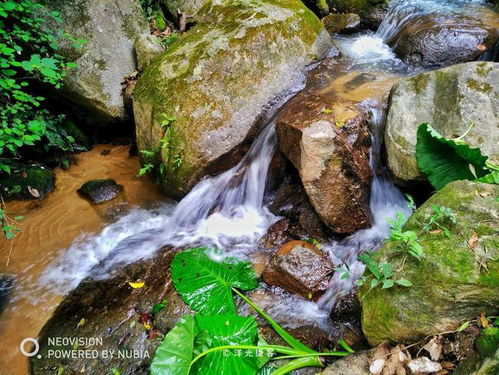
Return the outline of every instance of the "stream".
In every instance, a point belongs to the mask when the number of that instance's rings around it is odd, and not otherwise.
[[[243,159],[236,166],[217,176],[202,179],[180,202],[166,201],[147,178],[137,179],[138,159],[129,157],[125,147],[100,145],[89,152],[78,155],[79,163],[68,171],[57,170],[57,189],[41,202],[14,202],[8,204],[8,211],[15,215],[25,215],[22,232],[13,242],[12,255],[8,265],[0,264],[0,272],[14,276],[13,288],[0,319],[0,346],[4,349],[0,361],[0,369],[9,368],[9,375],[26,375],[26,360],[18,353],[18,344],[24,337],[35,337],[64,295],[76,287],[85,277],[107,278],[117,269],[140,259],[151,258],[162,246],[169,245],[181,248],[199,246],[214,246],[240,258],[248,258],[256,248],[258,240],[281,218],[271,213],[267,207],[273,193],[266,190],[269,166],[277,148],[273,118],[262,130]],[[331,280],[329,289],[317,303],[282,293],[282,302],[268,310],[281,316],[281,320],[292,320],[297,317],[322,325],[337,301],[353,289],[355,280],[364,272],[364,266],[356,259],[361,252],[376,249],[387,236],[390,228],[387,220],[400,212],[409,217],[411,213],[404,196],[392,183],[381,158],[387,94],[395,82],[419,72],[400,60],[386,43],[408,20],[418,14],[455,12],[476,17],[493,17],[490,10],[476,1],[395,0],[377,32],[367,32],[334,38],[335,46],[329,58],[334,59],[339,49],[348,62],[339,74],[331,77],[324,89],[346,98],[357,101],[370,116],[372,139],[370,165],[373,172],[370,202],[375,224],[370,228],[359,231],[339,241],[331,240],[323,246],[335,266],[347,265],[351,276],[343,280],[337,271]],[[111,208],[112,216],[96,209],[76,194],[75,190],[89,178],[113,178],[125,186],[126,196]],[[349,87],[347,83],[362,74],[369,74],[373,79],[357,87]],[[305,86],[304,78],[288,94],[286,101]],[[10,245],[2,239],[2,259],[7,259]],[[112,149],[111,156],[100,156],[103,149]]]

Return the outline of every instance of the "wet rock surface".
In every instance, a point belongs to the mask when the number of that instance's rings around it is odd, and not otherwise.
[[[313,245],[307,242],[294,240],[286,243],[274,254],[263,274],[263,278],[266,283],[270,285],[278,286],[287,291],[301,296],[305,298],[315,298],[327,290],[329,279],[333,272],[333,266],[327,258]]]
[[[364,27],[375,31],[382,21],[387,11],[389,1],[383,0],[328,0],[331,9],[341,13],[355,13],[361,15],[362,23]]]
[[[412,230],[417,233],[424,250],[422,260],[408,259],[398,275],[410,281],[414,286],[407,288],[374,289],[369,292],[367,286],[360,288],[360,298],[362,306],[362,326],[364,333],[370,344],[375,345],[385,341],[400,342],[416,341],[429,335],[455,330],[465,321],[471,320],[482,312],[486,314],[495,314],[498,305],[497,282],[499,275],[499,257],[497,245],[499,229],[497,218],[499,214],[499,203],[496,198],[499,192],[499,186],[465,181],[457,181],[449,184],[426,201],[413,215],[405,226],[406,230]],[[452,234],[448,237],[441,232],[435,233],[424,232],[419,225],[427,220],[435,205],[451,208],[457,216],[457,223],[448,228]],[[376,259],[392,263],[396,269],[401,266],[402,258],[393,248],[394,243],[387,243],[375,255]]]
[[[335,70],[337,66],[324,64],[312,73],[307,88],[286,104],[277,119],[276,128],[280,149],[297,169],[310,201],[323,222],[335,233],[347,234],[371,226],[372,220],[369,204],[371,173],[369,166],[369,156],[370,134],[368,128],[368,117],[357,101],[342,97],[335,92],[321,86],[321,75],[326,74],[322,71]]]
[[[395,53],[405,61],[412,65],[435,69],[466,62],[477,60],[494,49],[499,39],[499,30],[493,25],[484,24],[478,19],[462,16],[453,15],[452,17],[435,14],[430,14],[412,18],[394,35],[388,40],[388,44],[392,47]]]
[[[118,2],[109,0],[74,0],[70,1],[46,0],[42,1],[52,10],[60,12],[63,20],[62,29],[76,39],[81,39],[86,41],[82,48],[75,48],[70,41],[63,41],[60,53],[77,64],[77,68],[69,69],[65,78],[64,91],[64,99],[68,99],[74,106],[76,111],[81,114],[83,118],[99,126],[125,120],[127,115],[121,93],[124,77],[132,73],[136,66],[134,46],[134,41],[139,35],[148,33],[148,25],[138,0],[122,0]]]
[[[162,189],[168,194],[179,197],[187,193],[203,176],[216,174],[234,165],[241,159],[243,151],[267,120],[268,113],[282,98],[283,92],[290,89],[297,81],[299,72],[308,64],[321,58],[329,51],[331,40],[319,19],[298,0],[259,1],[224,2],[202,7],[196,15],[200,20],[148,67],[138,80],[134,94],[134,110],[138,150],[151,152],[160,151],[150,162],[162,164],[160,176]]]
[[[20,199],[25,200],[42,199],[55,188],[55,174],[50,170],[46,168],[38,166],[14,166],[10,175],[3,175],[0,179],[0,191],[2,191],[2,195],[5,200]]]
[[[323,22],[327,31],[331,34],[351,33],[357,31],[361,23],[360,16],[354,13],[348,13],[346,14],[330,14],[323,18],[322,17],[322,22]]]
[[[397,182],[404,185],[425,180],[417,165],[415,148],[417,131],[420,124],[429,123],[445,137],[455,138],[464,134],[471,124],[476,124],[463,140],[473,147],[477,147],[495,163],[499,163],[499,151],[497,147],[499,140],[498,124],[499,114],[499,64],[490,62],[471,62],[417,75],[394,86],[391,93],[385,136],[388,167]]]
[[[115,180],[111,179],[97,179],[85,182],[77,191],[80,195],[86,198],[93,203],[98,204],[106,202],[116,198],[119,194],[123,192],[124,188],[122,185],[117,184]]]
[[[149,364],[160,341],[156,339],[157,335],[166,332],[158,331],[159,327],[166,330],[177,318],[173,314],[177,312],[183,314],[184,310],[175,303],[166,310],[173,315],[157,317],[161,321],[156,328],[156,318],[151,312],[154,305],[164,300],[174,301],[178,298],[169,278],[169,266],[175,252],[172,248],[164,248],[154,258],[126,266],[111,278],[103,280],[86,279],[62,301],[39,335],[40,351],[41,359],[32,356],[30,360],[30,373],[36,375],[63,367],[65,373],[79,373],[83,370],[89,374],[107,374],[112,367],[119,369],[122,375],[150,374]],[[140,358],[113,358],[89,360],[84,358],[66,359],[48,358],[48,349],[72,350],[72,345],[55,348],[48,343],[48,337],[65,337],[102,338],[103,344],[95,346],[80,346],[79,349],[113,350],[131,354],[133,350],[140,351]],[[144,282],[144,287],[137,289],[133,288],[128,284],[139,280]],[[151,328],[147,328],[144,323],[149,324]]]

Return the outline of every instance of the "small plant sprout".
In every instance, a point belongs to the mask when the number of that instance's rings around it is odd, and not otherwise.
[[[417,234],[413,231],[404,231],[402,228],[405,223],[406,219],[403,214],[399,212],[397,215],[396,219],[390,219],[388,220],[391,226],[390,234],[388,240],[389,241],[395,244],[395,249],[401,252],[408,254],[420,261],[423,254],[423,249],[419,241]]]

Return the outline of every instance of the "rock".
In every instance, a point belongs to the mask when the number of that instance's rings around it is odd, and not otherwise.
[[[211,0],[160,0],[160,3],[165,7],[172,18],[178,25],[179,21],[179,13],[184,13],[190,16],[196,15],[201,8]]]
[[[360,16],[354,13],[349,13],[345,14],[330,14],[323,18],[322,21],[324,24],[326,29],[331,35],[336,34],[346,33],[350,33],[354,32],[359,28],[361,20],[360,21]]]
[[[476,350],[459,363],[453,375],[495,375],[499,373],[499,328],[495,327],[490,327],[483,330],[475,342]]]
[[[42,199],[55,188],[55,175],[51,170],[35,165],[31,166],[17,165],[13,167],[10,175],[3,175],[0,179],[0,190],[5,200],[9,200],[18,199],[23,200]]]
[[[472,62],[421,74],[398,83],[392,90],[385,134],[388,167],[399,184],[407,185],[414,182],[426,180],[418,168],[415,150],[417,129],[421,123],[429,123],[442,134],[447,137],[457,137],[463,134],[472,123],[476,124],[464,140],[473,147],[478,147],[495,163],[499,163],[499,150],[496,146],[499,142],[498,122],[499,118],[499,64],[488,62]]]
[[[393,48],[394,52],[409,64],[434,69],[471,61],[477,60],[486,53],[494,49],[499,39],[499,30],[492,25],[483,24],[481,19],[455,15],[427,14],[409,19],[399,31],[388,40],[388,44]]]
[[[340,13],[355,13],[360,15],[363,26],[372,30],[376,30],[381,23],[387,11],[389,1],[383,0],[328,0],[330,8]]]
[[[123,190],[123,186],[116,183],[116,181],[112,179],[97,179],[85,182],[77,191],[81,195],[89,200],[93,203],[98,204],[109,201],[117,197]]]
[[[497,245],[499,238],[499,203],[496,199],[499,193],[499,186],[465,181],[456,181],[449,184],[434,195],[417,210],[406,224],[405,229],[416,231],[425,253],[419,263],[416,259],[407,259],[403,268],[397,275],[412,282],[412,287],[395,287],[384,290],[377,288],[368,292],[369,286],[364,286],[358,291],[362,306],[362,326],[365,335],[371,345],[376,345],[384,341],[403,342],[408,343],[427,336],[457,329],[465,321],[470,320],[481,313],[494,314],[499,303],[499,296],[497,292],[497,281],[499,277],[499,249]],[[435,205],[448,207],[456,213],[457,224],[450,226],[451,236],[447,237],[442,233],[425,233],[420,225],[428,220]],[[404,257],[394,249],[394,243],[387,243],[374,255],[377,260],[391,262],[395,268],[401,267]],[[472,248],[468,242],[470,238],[478,238]]]
[[[69,99],[83,118],[99,126],[124,120],[128,117],[123,104],[121,83],[127,75],[131,74],[136,68],[134,41],[140,35],[148,32],[148,25],[138,0],[122,0],[118,2],[110,0],[74,0],[70,1],[50,0],[43,0],[50,10],[60,12],[63,20],[62,29],[76,39],[82,39],[86,41],[83,48],[77,49],[68,41],[61,42],[61,54],[77,63],[78,67],[67,71],[64,86],[63,97]]]
[[[10,295],[14,285],[15,279],[10,275],[4,274],[0,274],[0,317],[4,310],[7,305],[10,298]]]
[[[163,52],[164,48],[161,44],[156,36],[148,34],[143,34],[136,38],[134,46],[136,51],[137,59],[137,66],[139,70],[143,70],[146,66],[150,64],[152,60]]]
[[[319,78],[311,78],[307,88],[285,105],[276,121],[276,128],[280,149],[297,169],[306,192],[317,213],[325,224],[334,232],[344,234],[352,233],[359,229],[369,227],[372,222],[369,200],[371,172],[369,165],[369,156],[370,134],[368,128],[368,117],[357,101],[347,99],[324,87],[315,87],[314,80]],[[311,74],[320,77],[323,73],[321,68]]]
[[[171,282],[168,270],[176,250],[165,247],[152,258],[129,265],[120,270],[114,277],[103,280],[86,279],[74,290],[67,295],[55,311],[52,317],[45,325],[39,334],[40,352],[41,357],[35,356],[30,358],[30,374],[41,374],[49,368],[64,367],[64,373],[80,373],[83,368],[87,374],[107,374],[111,368],[118,368],[123,375],[150,375],[149,364],[160,341],[153,337],[157,329],[156,319],[151,313],[153,306],[163,300],[174,301],[176,293]],[[131,356],[133,350],[139,351],[139,358],[115,356],[107,359],[101,357],[95,360],[86,358],[76,358],[58,359],[53,356],[48,357],[48,350],[73,350],[72,345],[64,346],[56,346],[48,344],[48,338],[61,337],[98,338],[102,340],[102,345],[87,346],[85,349],[94,350],[114,350],[116,354],[119,350]],[[132,289],[127,282],[141,280],[146,284],[140,289]],[[141,322],[151,323],[152,330],[147,330]],[[172,315],[167,317],[173,321],[180,318]],[[167,306],[171,314],[177,311]],[[164,330],[157,334],[167,334]],[[78,349],[83,349],[82,344]]]
[[[270,227],[267,232],[259,241],[259,247],[260,249],[274,252],[278,250],[284,243],[288,242],[292,239],[288,232],[290,224],[289,219],[281,219]]]
[[[428,357],[418,357],[408,362],[407,365],[411,371],[412,374],[424,374],[437,372],[443,369],[440,363],[431,361]]]
[[[327,2],[327,0],[303,0],[303,1],[310,9],[314,11],[314,13],[318,15],[316,16],[322,17],[326,16],[329,12],[329,6]]]
[[[265,270],[263,276],[264,281],[270,285],[278,286],[287,291],[301,296],[305,298],[316,298],[327,289],[329,279],[333,272],[333,266],[329,260],[314,246],[309,243],[302,241],[290,241],[282,246],[273,256],[268,266]]]
[[[283,216],[289,219],[289,225],[287,231],[292,237],[300,239],[313,238],[326,242],[330,236],[328,228],[324,225],[312,206],[306,193],[298,177],[293,175],[297,172],[286,175],[276,192],[273,200],[269,207],[270,211],[275,215],[279,216]]]
[[[237,163],[242,156],[242,151],[266,121],[273,102],[277,103],[285,91],[295,84],[299,73],[307,64],[324,56],[331,46],[331,40],[319,19],[298,0],[279,1],[259,0],[254,1],[244,0],[235,5],[228,2],[222,2],[203,7],[197,14],[198,19],[204,20],[197,23],[150,65],[145,70],[138,80],[134,94],[134,110],[138,149],[156,154],[151,161],[164,166],[158,169],[160,184],[165,193],[178,197],[184,195],[205,175],[218,173]]]
[[[372,359],[372,355],[375,349],[367,351],[362,351],[345,357],[337,360],[327,367],[322,373],[322,375],[373,375],[369,370]]]

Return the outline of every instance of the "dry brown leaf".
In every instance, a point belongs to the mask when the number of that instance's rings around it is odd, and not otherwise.
[[[36,198],[40,198],[40,194],[38,190],[28,185],[27,187],[29,192],[32,196]]]
[[[442,233],[442,230],[440,229],[437,229],[429,231],[429,234],[438,234]]]
[[[454,367],[453,363],[446,361],[445,361],[441,363],[442,367],[445,369],[453,369]]]
[[[485,312],[482,312],[479,319],[480,321],[481,326],[484,328],[488,328],[490,324],[489,323],[488,318],[487,320]]]
[[[430,340],[427,344],[423,346],[423,349],[427,351],[429,353],[432,360],[435,361],[439,360],[441,356],[442,351],[441,338],[437,336]]]
[[[471,236],[468,241],[468,244],[471,249],[475,249],[478,243],[478,236],[476,232],[473,232]]]
[[[444,375],[449,374],[449,371],[445,369],[443,369],[439,371],[435,374],[438,375]]]
[[[481,44],[480,44],[476,47],[479,51],[483,51],[487,50],[487,47],[485,45]]]

